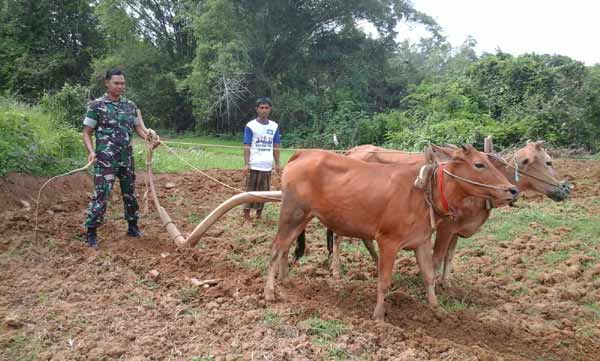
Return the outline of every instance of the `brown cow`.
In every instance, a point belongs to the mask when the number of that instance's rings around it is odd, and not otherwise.
[[[552,160],[543,147],[543,142],[528,142],[526,146],[518,150],[506,160],[491,154],[487,156],[497,168],[522,191],[531,191],[543,194],[556,201],[561,201],[567,198],[570,192],[570,184],[558,181],[552,164]],[[476,233],[489,217],[490,210],[480,198],[468,197],[457,207],[460,211],[456,219],[444,218],[437,227],[433,261],[437,271],[443,263],[442,285],[450,286],[450,276],[453,258],[458,237],[469,237]],[[354,147],[346,153],[349,157],[365,161],[389,164],[418,161],[425,162],[425,156],[421,153],[405,153],[369,145]],[[334,277],[339,277],[340,273],[339,251],[340,239],[333,241],[333,232],[328,230],[328,247],[333,255],[331,265]],[[377,256],[372,240],[362,240],[373,258],[377,263]],[[298,251],[295,256],[300,256]]]
[[[327,227],[342,236],[376,240],[379,248],[377,303],[373,315],[376,320],[384,320],[384,296],[391,283],[393,266],[399,249],[410,249],[414,250],[426,286],[428,302],[436,312],[440,312],[435,293],[435,280],[432,259],[431,235],[433,231],[429,208],[424,191],[413,186],[423,162],[407,162],[399,166],[395,164],[368,163],[326,151],[311,150],[296,152],[285,169],[282,179],[282,200],[278,231],[273,243],[264,294],[267,302],[275,299],[274,283],[278,267],[281,282],[286,282],[288,270],[287,257],[291,243],[298,237],[312,218],[316,217]],[[436,147],[437,152],[449,157],[449,161],[437,169],[436,187],[432,189],[432,201],[435,208],[442,209],[445,202],[460,204],[464,198],[471,196],[491,199],[501,205],[515,200],[518,190],[491,163],[485,155],[469,146],[454,150]]]
[[[528,142],[526,146],[518,150],[506,160],[492,155],[490,158],[495,166],[514,184],[522,191],[531,191],[543,194],[555,201],[561,201],[567,199],[572,187],[566,182],[561,182],[557,180],[551,157],[547,153],[540,142]],[[451,274],[452,262],[459,237],[472,237],[487,220],[491,211],[481,199],[471,197],[464,199],[460,206],[461,212],[456,220],[444,219],[437,228],[433,259],[435,268],[439,269],[443,261],[442,285],[451,287]]]

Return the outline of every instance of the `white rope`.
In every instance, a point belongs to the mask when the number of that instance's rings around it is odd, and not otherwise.
[[[195,171],[207,178],[223,186],[239,193],[244,193],[244,191],[238,188],[229,185],[209,175],[198,168],[175,152],[172,148],[163,143],[166,143],[162,141],[161,142],[166,149],[178,158],[189,166]],[[261,198],[275,200],[280,201],[280,199],[272,197],[260,196]]]
[[[243,146],[224,145],[214,144],[207,144],[187,142],[169,141],[161,140],[162,144],[168,143],[169,144],[174,144],[189,145],[201,147],[215,147],[220,148],[239,149],[243,149],[247,147]],[[312,148],[273,148],[274,150],[291,151],[296,151],[309,150]],[[334,152],[344,152],[347,150],[327,150]]]
[[[239,149],[245,149],[245,146],[222,145],[216,144],[208,144],[187,142],[169,141],[161,140],[161,144],[173,144],[188,145],[202,147],[214,147],[218,148]],[[343,153],[348,151],[352,149],[338,150],[330,149],[308,148],[283,148],[272,148],[284,151],[299,151],[316,149],[320,150],[324,150],[338,153]],[[420,154],[423,152],[412,152],[397,150],[384,150],[380,151],[376,150],[373,150],[365,152],[369,153],[393,153],[416,154]]]
[[[545,184],[555,187],[560,187],[559,181],[555,179],[551,179],[552,183],[544,180],[531,174],[524,171],[518,168],[518,160],[516,154],[516,150],[513,156],[513,161],[514,165],[509,162],[503,158],[492,155],[493,157],[502,162],[508,167],[515,170],[515,174],[514,178],[516,182],[520,181],[522,175],[526,176]]]
[[[35,220],[34,237],[34,241],[38,240],[37,239],[38,225],[38,214],[41,195],[44,188],[52,181],[58,178],[65,176],[70,175],[74,173],[88,169],[95,161],[91,161],[83,167],[72,170],[66,173],[55,176],[47,180],[41,187],[38,192],[37,201],[36,200]]]
[[[452,173],[451,173],[445,169],[444,168],[444,173],[450,176],[460,180],[466,183],[467,183],[482,187],[500,190],[506,190],[506,188],[497,186],[484,184],[474,181],[461,177]]]

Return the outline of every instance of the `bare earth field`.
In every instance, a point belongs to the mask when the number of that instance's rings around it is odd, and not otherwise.
[[[448,314],[444,320],[436,320],[425,303],[424,293],[413,252],[400,252],[396,263],[393,288],[388,297],[387,323],[381,324],[370,320],[376,297],[376,268],[358,240],[346,240],[342,253],[344,279],[335,281],[329,274],[323,227],[313,221],[307,231],[308,256],[292,268],[290,286],[277,286],[280,301],[267,305],[261,295],[270,244],[276,232],[278,204],[269,204],[264,222],[243,228],[239,226],[242,210],[234,210],[215,225],[195,249],[178,249],[172,245],[153,211],[144,212],[144,174],[138,176],[138,193],[142,211],[140,223],[145,234],[142,239],[128,239],[117,186],[107,213],[107,224],[98,231],[102,241],[97,252],[84,246],[82,223],[91,188],[91,178],[83,173],[56,181],[45,191],[40,212],[40,230],[37,241],[33,241],[35,198],[43,179],[14,174],[0,179],[0,359],[5,360],[486,360],[600,360],[600,162],[557,159],[555,167],[576,186],[572,199],[564,203],[555,203],[540,196],[525,196],[516,208],[495,210],[492,218],[481,233],[458,244],[453,288],[439,290],[440,299]],[[159,175],[156,180],[162,203],[182,232],[189,233],[209,211],[235,193],[194,173]],[[208,173],[233,186],[243,187],[242,171],[213,170]],[[219,279],[217,286],[195,287],[191,280]]]

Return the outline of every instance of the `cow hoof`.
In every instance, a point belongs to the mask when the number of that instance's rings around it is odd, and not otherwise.
[[[432,306],[432,312],[437,321],[441,321],[445,318],[446,318],[448,314],[442,307],[438,305],[439,306]]]
[[[264,297],[267,302],[274,302],[275,300],[275,295],[274,290],[270,289],[265,289],[264,293]]]
[[[373,314],[372,319],[373,317],[373,320],[379,323],[385,323],[384,317],[383,315],[379,315]]]
[[[449,279],[443,279],[440,284],[443,289],[448,289],[452,288],[452,281]]]
[[[373,320],[374,320],[378,322],[384,322],[385,310],[385,308],[383,307],[377,307],[377,305],[372,316]]]

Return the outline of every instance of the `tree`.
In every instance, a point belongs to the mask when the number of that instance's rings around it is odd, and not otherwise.
[[[194,98],[195,112],[210,124],[232,126],[229,114],[219,110],[228,108],[219,105],[224,94],[223,78],[241,86],[238,93],[270,95],[282,109],[298,108],[278,101],[293,98],[290,94],[298,92],[309,98],[315,95],[333,100],[338,89],[350,89],[356,99],[360,99],[361,105],[369,104],[371,99],[385,99],[383,74],[386,56],[395,50],[396,24],[401,21],[422,22],[437,32],[437,26],[431,18],[414,10],[408,2],[397,0],[344,1],[339,0],[274,1],[262,0],[208,0],[199,8],[193,30],[198,37],[198,48],[192,74],[186,83]],[[369,39],[358,27],[358,21],[367,21],[374,24],[380,35],[379,39]],[[234,103],[241,109],[237,112],[240,116],[253,112],[251,102],[241,100]],[[327,100],[316,106],[322,108],[317,113],[324,114]],[[305,116],[309,114],[292,110],[293,114],[279,115]]]
[[[92,93],[98,97],[103,91],[102,76],[109,68],[118,67],[125,71],[128,82],[128,95],[143,109],[145,121],[151,126],[181,130],[193,127],[194,123],[187,95],[184,90],[180,90],[177,85],[188,73],[187,69],[195,49],[195,38],[187,26],[188,18],[183,1],[101,0],[97,7],[95,13],[99,20],[99,25],[106,37],[110,51],[95,60],[92,78]]]
[[[61,89],[65,82],[76,83],[82,82],[88,77],[92,58],[104,51],[103,40],[96,27],[97,22],[93,14],[93,9],[89,1],[79,0],[63,0],[59,1],[43,0],[3,0],[0,9],[0,56],[3,65],[0,69],[0,79],[4,80],[0,86],[10,93],[22,96],[29,101],[36,101],[46,91],[55,91]]]

